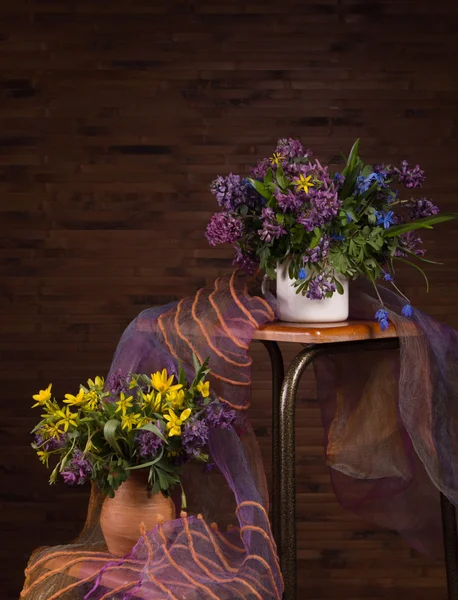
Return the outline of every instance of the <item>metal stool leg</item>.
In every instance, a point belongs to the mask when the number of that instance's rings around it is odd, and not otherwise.
[[[278,344],[273,341],[261,341],[268,350],[271,362],[272,376],[272,484],[271,507],[272,534],[279,549],[280,522],[279,473],[279,455],[280,397],[281,389],[284,378],[284,369],[282,353]]]
[[[455,507],[441,492],[441,505],[445,558],[447,579],[448,595],[448,600],[458,600],[458,542],[457,523]]]
[[[280,415],[280,471],[278,496],[280,500],[281,521],[280,540],[280,553],[281,565],[284,581],[284,600],[296,600],[297,589],[296,572],[296,534],[295,487],[295,414],[297,389],[302,374],[307,366],[311,364],[316,357],[326,350],[322,347],[306,347],[291,363],[285,377],[281,392]]]

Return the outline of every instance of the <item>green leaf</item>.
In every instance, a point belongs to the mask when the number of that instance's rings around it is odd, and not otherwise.
[[[282,213],[277,213],[276,218],[277,222],[282,225],[284,223],[285,219],[285,215]]]
[[[363,169],[361,174],[366,178],[372,173],[373,169],[372,165],[366,165]]]
[[[127,467],[128,470],[136,470],[148,467],[155,465],[160,461],[163,456],[164,452],[164,448],[162,448],[160,453],[154,460],[138,465]]]
[[[277,168],[276,175],[276,179],[279,186],[283,189],[287,188],[288,184],[288,182],[284,174],[283,166],[280,163]]]
[[[336,279],[334,279],[334,282],[336,286],[337,292],[341,295],[345,294],[344,293],[344,289],[341,283]]]
[[[346,176],[351,170],[353,170],[356,165],[357,157],[358,159],[358,154],[360,139],[357,139],[353,145],[348,158],[347,161],[346,167],[342,170],[342,175]]]
[[[452,220],[458,217],[458,213],[446,213],[420,219],[411,223],[395,225],[384,231],[384,237],[392,237],[400,235],[407,232],[423,228],[431,228],[431,226],[435,224]]]
[[[197,375],[201,367],[201,365],[198,358],[197,357],[194,352],[192,354],[193,364],[196,375]]]
[[[269,167],[265,175],[264,180],[264,185],[267,185],[273,182],[273,173],[272,168]]]
[[[144,430],[152,432],[161,439],[165,442],[167,442],[166,438],[164,436],[157,426],[155,424],[151,423],[143,426],[138,429],[143,430]]]
[[[321,239],[322,235],[321,231],[319,228],[315,227],[313,232],[314,234],[309,245],[309,248],[312,249],[316,247],[319,243]]]
[[[244,205],[241,205],[239,211],[242,216],[245,216],[248,212],[248,206],[246,204],[242,204]]]
[[[116,437],[116,432],[120,425],[120,421],[116,419],[111,419],[106,422],[104,426],[103,433],[104,437],[107,442],[117,453],[121,455],[123,454]]]
[[[252,178],[247,178],[247,179],[251,185],[255,188],[258,193],[266,199],[269,200],[271,197],[271,195],[264,184]]]
[[[426,291],[429,292],[429,281],[426,274],[423,269],[414,263],[399,257],[394,257],[397,261],[403,262],[417,269],[423,276],[425,280],[426,284]]]

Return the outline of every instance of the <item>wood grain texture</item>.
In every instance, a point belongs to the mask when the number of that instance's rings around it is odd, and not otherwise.
[[[278,322],[264,325],[254,333],[253,339],[258,340],[270,340],[280,342],[286,342],[306,344],[319,344],[339,342],[358,341],[373,339],[384,339],[397,337],[396,329],[392,324],[383,332],[376,321],[351,320],[346,322],[334,323],[315,324],[283,322]],[[412,329],[415,332],[414,326]]]
[[[419,162],[429,178],[422,194],[433,197],[447,211],[457,211],[456,186],[458,107],[458,4],[453,0],[287,0],[275,3],[258,0],[43,0],[0,0],[0,330],[2,414],[0,444],[1,500],[0,529],[2,533],[0,583],[4,600],[17,599],[28,555],[36,546],[69,541],[82,528],[89,490],[47,486],[47,474],[29,447],[29,434],[39,414],[30,411],[31,395],[51,381],[59,398],[89,377],[106,373],[122,330],[143,308],[187,296],[232,268],[230,248],[209,248],[203,233],[216,204],[207,187],[217,174],[246,171],[258,158],[270,154],[278,137],[297,136],[324,162],[339,166],[340,156],[360,136],[366,162]],[[323,456],[321,423],[313,379],[309,373],[301,386],[297,425],[299,567],[300,597],[309,600],[445,599],[444,565],[413,553],[397,535],[375,528],[341,509],[334,498]],[[426,295],[420,274],[401,266],[396,277],[415,305],[458,327],[457,222],[424,234],[431,258],[444,263],[428,269],[432,291]],[[253,343],[253,397],[250,412],[270,474],[270,368],[264,348]],[[284,349],[287,362],[295,350],[289,343]]]

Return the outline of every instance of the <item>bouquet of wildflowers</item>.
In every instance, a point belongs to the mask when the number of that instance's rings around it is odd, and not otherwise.
[[[182,465],[191,458],[208,463],[207,443],[210,429],[231,427],[237,413],[210,396],[209,382],[204,380],[209,372],[206,362],[200,366],[196,361],[196,374],[192,384],[188,384],[184,371],[180,367],[177,378],[164,370],[150,375],[132,374],[124,378],[120,372],[106,387],[103,378],[89,379],[86,387],[82,385],[76,395],[66,394],[62,404],[52,398],[51,385],[34,396],[35,406],[43,409],[42,419],[32,432],[35,436],[33,447],[46,467],[53,458],[56,462],[50,477],[50,483],[55,483],[59,473],[67,484],[76,485],[92,480],[110,497],[133,470],[142,469],[148,472],[148,483],[154,493],[161,491],[166,497],[173,485],[180,483],[179,472]]]
[[[284,139],[279,141],[272,157],[261,160],[245,179],[231,173],[225,177],[220,176],[210,185],[221,210],[214,215],[207,227],[206,236],[210,244],[231,243],[235,249],[234,264],[250,272],[263,269],[271,280],[275,278],[277,265],[287,262],[289,275],[300,293],[311,299],[329,298],[335,293],[344,293],[339,278],[355,279],[363,274],[373,283],[380,280],[390,283],[405,299],[404,316],[412,316],[411,303],[395,285],[395,268],[397,262],[409,262],[427,278],[418,262],[432,262],[424,258],[425,251],[417,230],[454,218],[452,214],[439,214],[439,208],[428,198],[410,196],[412,191],[422,186],[426,176],[418,165],[412,167],[405,161],[398,167],[390,165],[366,166],[358,155],[359,139],[354,145],[341,173],[332,173],[295,139]],[[383,330],[388,327],[387,313],[383,306],[376,315]]]

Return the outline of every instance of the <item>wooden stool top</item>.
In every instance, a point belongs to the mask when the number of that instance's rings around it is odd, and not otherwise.
[[[264,325],[254,333],[253,339],[258,340],[266,340],[280,342],[290,342],[310,344],[356,341],[378,339],[397,338],[397,333],[395,328],[391,323],[389,328],[385,331],[381,331],[378,322],[370,320],[356,320],[337,323],[325,323],[321,324],[315,323],[308,324],[304,323],[275,322]]]

